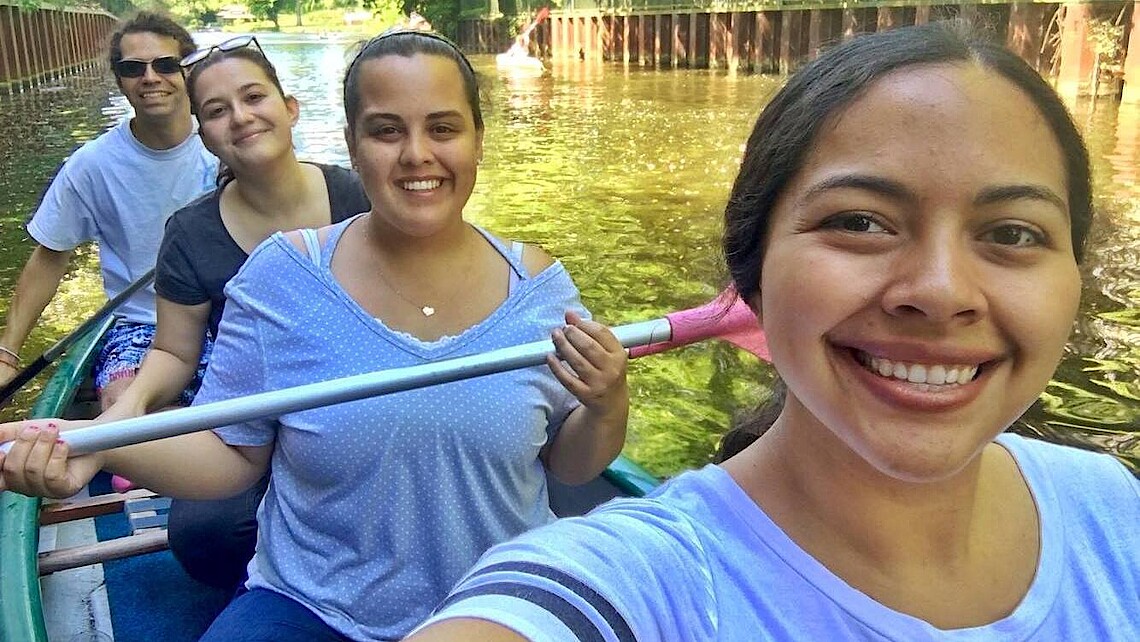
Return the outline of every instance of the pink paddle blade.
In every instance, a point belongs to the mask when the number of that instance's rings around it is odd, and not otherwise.
[[[630,357],[635,358],[664,351],[681,346],[712,338],[726,340],[764,360],[770,360],[766,339],[755,315],[745,302],[730,287],[708,303],[695,308],[679,311],[666,315],[672,330],[672,338],[668,341],[630,349]]]

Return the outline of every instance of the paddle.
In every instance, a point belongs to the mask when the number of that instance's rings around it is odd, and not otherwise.
[[[549,15],[550,10],[548,6],[545,6],[540,9],[531,23],[519,34],[524,37],[528,37],[531,32]]]
[[[77,340],[102,321],[136,292],[150,283],[154,279],[155,271],[153,268],[130,284],[120,293],[111,299],[88,319],[70,333],[61,339],[20,372],[0,390],[0,407],[4,406],[16,392],[58,358]]]
[[[541,365],[554,348],[548,339],[455,359],[352,376],[102,424],[95,424],[63,433],[73,455],[99,451],[256,419],[450,382],[516,369]],[[624,347],[632,347],[631,356],[640,356],[709,338],[725,338],[764,359],[768,358],[766,343],[755,317],[745,304],[733,295],[730,309],[727,291],[703,306],[670,314],[666,318],[614,327],[612,331]],[[10,444],[1,444],[0,451],[7,453]]]

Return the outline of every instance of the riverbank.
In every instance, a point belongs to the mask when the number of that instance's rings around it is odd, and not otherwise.
[[[277,26],[270,20],[239,21],[212,29],[198,27],[199,31],[219,31],[227,33],[254,33],[265,32],[314,35],[336,39],[353,39],[377,34],[399,23],[401,14],[390,10],[371,12],[364,10],[322,9],[306,12],[302,16],[301,25],[296,24],[296,15],[292,13],[283,13],[278,16]]]

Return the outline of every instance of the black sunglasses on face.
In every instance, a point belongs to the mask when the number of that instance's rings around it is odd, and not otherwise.
[[[114,68],[116,75],[122,78],[136,78],[144,76],[148,65],[158,74],[171,75],[180,73],[179,60],[173,56],[162,56],[149,61],[126,59],[120,60],[114,64]]]
[[[234,37],[216,45],[198,50],[181,59],[180,64],[183,69],[187,69],[208,57],[215,51],[224,52],[228,52],[247,47],[252,45],[264,57],[264,53],[255,37],[251,35]]]

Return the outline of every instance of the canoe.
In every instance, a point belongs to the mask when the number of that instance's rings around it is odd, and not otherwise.
[[[496,66],[499,72],[513,75],[530,76],[540,76],[546,72],[546,67],[540,59],[528,56],[515,55],[507,53],[496,54]]]
[[[0,496],[0,640],[7,642],[47,642],[38,569],[39,521],[39,500],[4,491]],[[90,381],[89,373],[96,357],[99,340],[114,321],[109,318],[75,343],[45,387],[29,415],[33,418],[48,417],[88,418],[97,414],[97,404]]]
[[[202,625],[227,598],[185,577],[168,551],[161,550],[138,557],[94,564],[83,569],[67,570],[41,577],[41,573],[55,568],[57,552],[42,556],[38,551],[51,526],[40,526],[41,515],[56,515],[55,509],[34,499],[7,492],[0,495],[0,642],[48,642],[52,640],[114,640],[113,629],[121,629],[120,642],[164,637],[168,642],[195,639]],[[114,321],[110,319],[77,341],[63,359],[30,413],[30,417],[92,418],[99,411],[90,376],[101,337]],[[600,503],[617,496],[642,496],[660,482],[626,457],[619,457],[599,478],[585,485],[571,487],[549,479],[551,509],[559,516],[582,514]],[[95,533],[102,520],[123,520],[122,515],[107,515],[69,523],[90,534],[89,549]],[[158,621],[163,631],[138,634],[135,624],[117,625],[122,617]],[[120,589],[132,572],[142,590],[132,591]],[[169,590],[183,593],[165,600],[158,594]],[[165,547],[165,533],[149,532],[160,540],[160,550]],[[122,500],[122,496],[98,495],[104,500]],[[107,572],[105,594],[96,593],[104,586],[104,568]],[[144,541],[137,551],[149,551]],[[101,631],[107,635],[102,638],[92,631]],[[130,609],[117,606],[130,603]],[[201,595],[183,595],[199,591]]]

